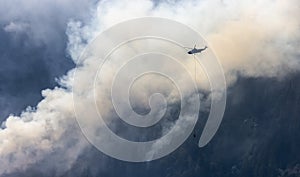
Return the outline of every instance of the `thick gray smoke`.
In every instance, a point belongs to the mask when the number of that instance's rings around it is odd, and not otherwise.
[[[86,61],[79,61],[79,56],[87,43],[91,41],[102,31],[119,22],[137,17],[152,16],[174,19],[192,27],[205,37],[223,65],[226,78],[229,84],[233,84],[238,75],[249,77],[276,77],[281,78],[292,72],[300,70],[299,52],[300,34],[299,36],[300,22],[297,18],[300,14],[299,4],[297,0],[286,1],[282,0],[265,0],[227,1],[211,0],[195,1],[191,0],[183,1],[154,2],[146,0],[138,1],[114,1],[99,1],[97,8],[92,10],[94,15],[92,19],[83,23],[75,20],[70,20],[66,33],[69,39],[68,44],[68,51],[71,55],[75,63],[82,63]],[[51,165],[46,169],[56,169],[58,175],[69,169],[87,144],[76,125],[73,109],[72,91],[72,78],[74,70],[71,70],[67,75],[62,77],[60,84],[65,88],[56,88],[52,90],[44,90],[42,93],[45,98],[34,108],[28,108],[19,116],[10,116],[2,126],[0,133],[0,175],[24,170],[30,166],[48,158]],[[19,32],[29,27],[27,23],[10,22],[3,30]],[[92,60],[84,65],[79,75],[83,78],[88,78],[90,74],[90,67],[95,67]],[[87,96],[90,92],[89,88],[85,88],[85,80],[82,78],[82,91],[86,91]],[[41,34],[38,39],[46,37],[46,35]],[[199,81],[205,82],[204,78]]]
[[[27,44],[32,43],[36,45],[44,44],[48,44],[51,42],[55,42],[60,36],[58,32],[63,26],[69,18],[77,18],[83,19],[83,17],[87,17],[90,14],[85,11],[90,7],[92,3],[87,1],[81,0],[74,2],[70,0],[61,0],[63,1],[56,0],[52,1],[48,0],[44,1],[32,0],[15,0],[9,1],[1,0],[0,13],[0,24],[4,26],[3,30],[7,32],[16,34],[17,35],[22,33],[28,34],[30,41],[27,41]]]

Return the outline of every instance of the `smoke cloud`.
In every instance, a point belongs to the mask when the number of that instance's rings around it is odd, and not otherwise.
[[[78,76],[83,77],[80,90],[87,99],[90,94],[90,88],[85,85],[85,79],[91,75],[90,71],[96,61],[92,59],[80,62],[79,57],[86,45],[90,42],[102,31],[119,22],[137,17],[152,16],[174,19],[192,27],[205,37],[210,47],[218,57],[223,66],[227,82],[232,85],[238,76],[250,77],[273,77],[282,78],[288,74],[300,70],[299,50],[300,36],[299,37],[300,22],[297,18],[300,14],[299,2],[295,0],[287,1],[279,0],[249,1],[236,1],[226,0],[222,1],[212,0],[195,1],[191,0],[183,1],[177,1],[155,2],[146,0],[140,1],[102,1],[98,3],[97,8],[92,9],[93,19],[83,22],[70,19],[66,33],[69,39],[67,50],[76,64],[83,64]],[[19,116],[10,116],[2,126],[0,133],[0,175],[24,170],[29,167],[48,158],[49,160],[47,169],[56,169],[58,176],[70,168],[78,156],[88,144],[81,134],[76,124],[71,93],[74,70],[70,70],[67,75],[62,77],[59,82],[62,87],[43,91],[44,99],[34,108],[28,108]],[[19,31],[27,25],[10,22],[5,29],[11,31]],[[200,79],[200,83],[207,82],[206,79]],[[104,108],[106,104],[97,106]],[[156,81],[161,87],[161,81]],[[41,34],[41,38],[47,37]],[[78,111],[85,111],[84,108]],[[146,101],[142,99],[143,104]]]
[[[82,41],[91,41],[98,34],[102,31],[119,22],[138,17],[147,16],[153,16],[174,19],[192,27],[205,37],[208,42],[223,65],[226,75],[228,83],[233,83],[235,79],[238,75],[249,77],[282,77],[289,73],[300,70],[299,51],[297,48],[300,38],[299,32],[300,24],[299,20],[295,17],[299,16],[299,6],[297,1],[290,1],[288,2],[279,0],[249,1],[238,2],[234,1],[191,1],[169,1],[156,4],[151,1],[141,1],[137,3],[129,1],[100,1],[94,17],[87,26],[80,26],[80,22],[70,22],[68,33],[70,41],[68,49],[76,62],[81,50],[85,45]]]

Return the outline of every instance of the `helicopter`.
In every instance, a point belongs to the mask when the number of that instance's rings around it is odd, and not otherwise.
[[[185,47],[192,50],[190,50],[186,53],[191,54],[195,54],[200,53],[208,48],[206,45],[205,47],[201,49],[202,48],[198,49],[196,48],[196,44],[194,47],[195,48],[191,48]]]
[[[189,49],[189,52],[188,50],[187,54],[194,55],[194,60],[195,58],[195,54],[200,53],[208,48],[206,45],[204,48],[197,49],[196,47],[196,43],[194,46],[194,48],[184,47],[185,48]],[[196,131],[194,131],[193,136],[195,139],[197,135],[196,136]],[[196,79],[196,63],[195,65],[195,81]]]

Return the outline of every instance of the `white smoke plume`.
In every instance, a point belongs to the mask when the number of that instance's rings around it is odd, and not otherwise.
[[[80,153],[84,144],[82,136],[77,130],[77,126],[74,121],[74,116],[72,104],[72,94],[68,91],[58,88],[51,90],[44,90],[41,94],[45,97],[37,106],[35,109],[29,108],[19,116],[10,116],[2,126],[3,127],[0,132],[0,153],[1,169],[0,174],[8,173],[25,169],[28,165],[33,164],[46,158],[49,160],[49,166],[50,170],[55,170],[58,174],[64,172],[64,170],[70,168],[71,163],[77,158],[76,154]]]
[[[90,21],[89,25],[81,26],[79,22],[70,22],[67,33],[70,37],[69,50],[76,62],[81,50],[78,50],[86,45],[80,41],[91,41],[98,33],[119,22],[138,17],[149,16],[153,16],[174,19],[192,27],[205,37],[219,58],[224,68],[229,83],[233,82],[238,73],[244,76],[257,77],[281,77],[292,72],[298,71],[300,67],[298,44],[300,39],[299,29],[300,23],[296,17],[299,16],[299,2],[293,0],[288,2],[283,0],[245,1],[241,2],[233,1],[220,1],[216,0],[210,1],[197,1],[190,0],[186,1],[169,1],[156,4],[151,1],[101,1],[95,13],[94,18]]]
[[[300,27],[300,22],[297,18],[300,14],[299,2],[295,0],[286,1],[282,0],[248,0],[244,1],[222,0],[210,0],[196,1],[192,0],[180,1],[155,2],[147,0],[137,1],[121,0],[103,1],[98,3],[97,8],[92,10],[94,16],[90,21],[82,22],[71,19],[66,32],[69,38],[68,51],[76,64],[84,62],[79,60],[79,56],[87,44],[91,41],[102,31],[119,22],[137,17],[152,16],[174,19],[192,27],[205,37],[213,50],[219,58],[223,67],[228,83],[233,84],[238,75],[249,77],[276,77],[281,78],[300,69],[299,52],[298,48],[300,41],[299,31]],[[9,116],[0,131],[0,175],[24,170],[32,165],[49,158],[50,169],[55,169],[58,175],[68,170],[87,144],[76,125],[73,109],[72,91],[72,78],[74,70],[62,78],[60,82],[63,87],[41,92],[45,98],[34,108],[26,110],[19,116]],[[81,77],[85,79],[89,76],[89,67],[96,66],[85,64]],[[82,90],[85,90],[84,79],[82,79]]]

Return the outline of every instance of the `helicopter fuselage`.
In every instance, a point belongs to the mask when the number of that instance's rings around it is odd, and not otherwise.
[[[208,47],[204,47],[206,48],[200,49],[194,48],[186,53],[190,54],[193,54],[200,53],[206,49]]]

